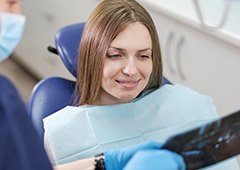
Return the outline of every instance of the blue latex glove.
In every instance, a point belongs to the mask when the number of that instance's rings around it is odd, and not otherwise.
[[[105,152],[104,154],[105,158],[105,162],[106,170],[122,170],[135,153],[142,150],[150,150],[148,149],[155,150],[159,150],[162,146],[162,144],[158,142],[156,142],[150,141],[152,142],[147,142],[140,144],[135,145],[130,147],[118,150],[110,151]]]
[[[158,169],[165,170],[185,170],[186,168],[183,158],[179,155],[173,152],[166,150],[145,150],[137,152],[127,164],[124,168],[124,170],[160,170]]]

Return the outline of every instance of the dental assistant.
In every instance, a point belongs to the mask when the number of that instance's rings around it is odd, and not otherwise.
[[[40,140],[36,132],[32,123],[27,114],[26,108],[18,92],[13,84],[4,76],[0,75],[0,170],[12,170],[16,169],[21,170],[52,170],[52,168],[44,149],[43,145]],[[8,58],[15,48],[20,41],[23,32],[25,21],[25,16],[20,14],[20,0],[0,0],[0,62]]]
[[[25,20],[26,20],[25,16],[20,14],[20,1],[18,0],[0,0],[0,61],[2,61],[10,56],[20,41],[21,40],[25,24]]]

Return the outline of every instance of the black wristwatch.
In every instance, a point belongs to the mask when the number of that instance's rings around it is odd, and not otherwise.
[[[104,153],[100,153],[100,154],[95,155],[94,166],[95,164],[95,170],[106,170],[105,164],[105,160]]]

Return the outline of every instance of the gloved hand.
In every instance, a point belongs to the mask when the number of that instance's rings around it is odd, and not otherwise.
[[[140,144],[135,145],[130,147],[118,150],[108,151],[104,153],[105,158],[105,162],[106,170],[122,170],[135,153],[142,150],[150,150],[148,149],[155,150],[159,150],[162,146],[162,144],[158,142],[156,142],[150,141],[152,142],[147,142]]]
[[[144,150],[138,152],[132,157],[124,168],[124,170],[160,170],[158,169],[165,170],[185,170],[186,168],[183,158],[179,155],[173,152],[166,150]]]

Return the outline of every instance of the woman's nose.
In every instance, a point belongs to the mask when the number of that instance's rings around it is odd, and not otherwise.
[[[124,66],[122,70],[123,74],[127,75],[127,76],[131,77],[136,74],[137,74],[138,71],[136,63],[133,59],[129,59],[129,61],[128,59]]]

